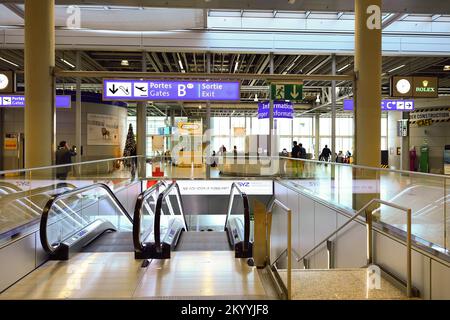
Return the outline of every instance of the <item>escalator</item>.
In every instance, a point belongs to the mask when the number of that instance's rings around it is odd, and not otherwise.
[[[8,238],[14,235],[19,234],[30,228],[38,227],[41,214],[46,202],[55,194],[74,189],[74,185],[66,183],[59,183],[33,189],[29,190],[22,190],[13,184],[1,182],[0,189],[4,191],[0,193],[0,240],[4,238]]]
[[[80,252],[133,252],[132,227],[133,220],[112,191],[106,184],[98,183],[89,186],[67,191],[52,197],[46,204],[42,213],[40,223],[40,237],[42,246],[52,260],[68,260],[73,253]]]
[[[172,251],[235,251],[235,258],[250,258],[252,254],[252,243],[250,239],[250,213],[247,195],[234,183],[231,188],[228,209],[225,222],[222,231],[191,231],[186,222],[181,195],[178,184],[174,182],[167,187],[160,182],[140,195],[135,208],[133,228],[133,236],[136,259],[169,259]],[[238,215],[232,214],[234,199],[237,194],[242,200],[244,210],[243,214]],[[179,214],[175,214],[169,196],[174,193],[177,200]]]

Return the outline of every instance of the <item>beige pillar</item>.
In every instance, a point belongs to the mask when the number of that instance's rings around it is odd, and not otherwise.
[[[381,129],[380,125],[381,113],[381,67],[382,59],[381,44],[382,40],[381,23],[381,11],[379,16],[371,10],[376,6],[381,9],[381,4],[382,0],[355,0],[355,59],[356,87],[355,130],[355,158],[356,164],[374,167],[379,167],[381,158]],[[377,28],[377,22],[379,22],[380,28]]]
[[[51,165],[54,157],[55,143],[55,122],[54,99],[54,87],[53,70],[55,65],[54,0],[25,0],[25,97],[26,101],[25,116],[25,164],[26,168]]]
[[[320,146],[320,113],[316,113],[314,116],[315,125],[314,126],[314,130],[315,150],[314,149],[315,156],[315,160],[318,160],[321,152],[321,147],[324,148],[322,147],[324,146]]]
[[[145,158],[147,154],[146,146],[147,138],[147,101],[142,102],[137,102],[136,111],[136,122],[137,128],[134,128],[137,137],[136,146],[136,152],[138,156],[143,156],[137,161],[138,167],[138,174],[139,178],[146,178],[146,163]],[[142,52],[142,67],[141,71],[146,73],[147,69],[146,56],[146,52]]]
[[[382,0],[355,0],[355,97],[355,144],[354,157],[356,164],[378,168],[380,167],[381,157],[381,77],[382,55],[381,4]],[[353,174],[353,180],[362,180],[356,186],[353,196],[353,209],[358,210],[374,198],[379,198],[378,192],[380,183],[378,171],[354,169]],[[374,193],[367,193],[358,191],[361,185],[373,187]],[[365,214],[370,214],[368,209]]]

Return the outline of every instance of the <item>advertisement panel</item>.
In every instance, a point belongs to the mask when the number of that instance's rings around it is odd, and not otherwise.
[[[119,124],[118,117],[109,115],[97,114],[87,114],[87,145],[119,145]]]
[[[269,180],[239,180],[235,181],[229,180],[177,180],[182,195],[229,195],[230,193],[232,183],[235,182],[243,192],[247,193],[247,195],[273,195],[273,182]]]

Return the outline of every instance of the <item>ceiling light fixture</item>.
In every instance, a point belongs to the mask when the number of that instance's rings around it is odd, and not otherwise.
[[[255,93],[254,101],[256,102],[260,101],[258,99],[258,95],[256,94]]]
[[[443,69],[445,71],[450,71],[450,65],[445,65]]]
[[[75,65],[74,65],[68,61],[64,59],[61,58],[60,61],[61,61],[72,68],[75,68]]]
[[[317,94],[316,101],[316,103],[320,103],[321,102],[320,98],[320,94]]]
[[[388,71],[388,73],[390,73],[397,70],[402,68],[406,66],[405,65],[401,65]]]
[[[19,65],[11,61],[4,58],[0,57],[0,61],[1,60],[16,67],[19,67]]]
[[[348,67],[350,66],[350,64],[346,64],[346,65],[337,70],[337,72],[340,72],[344,70]]]
[[[182,64],[181,60],[178,60],[178,62],[180,66],[181,70],[184,70],[183,64]]]
[[[240,62],[236,61],[234,69],[234,72],[236,72],[238,68],[239,63]]]
[[[127,60],[122,60],[121,63],[122,66],[129,66],[129,61]]]

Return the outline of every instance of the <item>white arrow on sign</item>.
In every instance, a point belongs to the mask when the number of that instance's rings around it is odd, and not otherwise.
[[[298,91],[297,93],[297,88],[294,84],[293,89],[291,93],[292,98],[296,99],[299,95]]]

